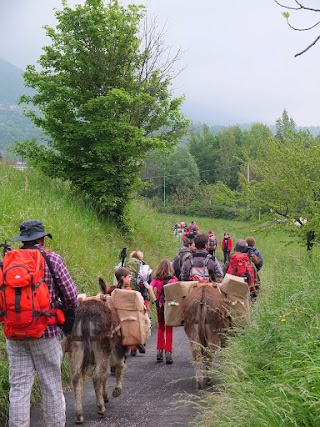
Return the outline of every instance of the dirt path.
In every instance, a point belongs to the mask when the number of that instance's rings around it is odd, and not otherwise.
[[[174,328],[173,355],[174,364],[156,363],[156,329],[153,329],[152,334],[147,343],[147,352],[143,355],[138,353],[136,357],[128,356],[127,367],[122,395],[116,399],[111,397],[107,405],[107,415],[102,418],[95,413],[95,397],[92,382],[86,383],[84,390],[84,405],[85,419],[84,426],[89,427],[103,426],[114,427],[165,427],[170,426],[185,427],[190,426],[197,413],[194,403],[196,400],[194,372],[191,362],[191,355],[186,337],[182,327]],[[67,420],[66,427],[74,426],[74,412],[73,408],[74,400],[72,391],[65,394],[67,407]],[[43,427],[42,414],[41,408],[33,408],[31,412],[31,427]],[[114,378],[110,376],[109,383],[110,396],[115,382]]]

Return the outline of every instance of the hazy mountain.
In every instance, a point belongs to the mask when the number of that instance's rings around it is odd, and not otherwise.
[[[25,89],[22,76],[23,70],[11,64],[0,58],[0,105],[17,105],[20,97],[24,93],[26,93],[26,89]]]

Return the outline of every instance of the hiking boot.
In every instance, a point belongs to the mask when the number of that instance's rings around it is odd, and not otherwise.
[[[131,353],[130,351],[131,356],[136,356],[137,352],[137,350],[135,349],[131,349]]]
[[[139,353],[144,354],[146,353],[146,349],[145,345],[139,344],[138,346],[137,344],[137,348],[139,352]]]
[[[157,361],[160,362],[164,360],[163,355],[163,350],[161,349],[157,351]]]
[[[166,364],[171,364],[173,363],[172,354],[171,352],[166,352],[165,354],[166,360]]]

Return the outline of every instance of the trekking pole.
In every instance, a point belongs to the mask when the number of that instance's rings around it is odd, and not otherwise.
[[[127,249],[128,248],[124,247],[121,252],[120,254],[121,264],[122,268],[124,265],[125,259],[127,255]]]
[[[9,244],[8,245],[7,240],[5,240],[3,244],[0,244],[0,247],[4,249],[2,251],[3,257],[4,257],[6,253],[7,252],[11,250],[11,248]]]

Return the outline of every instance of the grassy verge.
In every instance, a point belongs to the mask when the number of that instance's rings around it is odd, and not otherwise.
[[[318,426],[320,413],[319,397],[320,393],[320,362],[319,303],[318,280],[320,271],[318,247],[312,257],[308,257],[304,249],[294,244],[289,246],[287,235],[277,230],[264,239],[267,258],[263,273],[263,290],[254,308],[252,325],[235,339],[231,339],[228,347],[224,351],[224,361],[220,366],[219,378],[224,378],[220,385],[224,393],[207,393],[200,404],[205,408],[203,419],[199,424],[208,427],[229,427],[237,425],[243,427]]]

